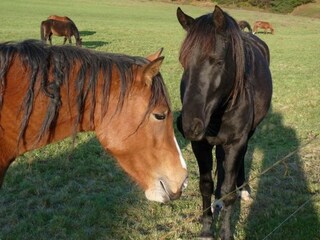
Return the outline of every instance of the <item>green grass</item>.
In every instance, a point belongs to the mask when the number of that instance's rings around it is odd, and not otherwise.
[[[3,187],[0,191],[0,239],[161,239],[195,239],[201,227],[198,221],[201,213],[201,202],[198,186],[198,169],[189,143],[177,132],[178,140],[188,164],[190,174],[189,185],[180,200],[165,205],[146,201],[143,193],[122,171],[111,157],[104,152],[92,133],[78,135],[77,145],[72,149],[70,139],[23,155],[12,164],[7,173]],[[12,40],[21,40],[29,38],[40,38],[40,22],[52,14],[66,15],[73,19],[79,28],[85,47],[97,50],[146,56],[164,46],[165,61],[162,68],[162,73],[169,90],[174,111],[180,111],[179,85],[182,69],[178,61],[179,48],[185,34],[175,18],[176,5],[153,1],[106,0],[102,1],[95,0],[43,1],[38,0],[16,1],[2,0],[0,4],[0,42]],[[320,91],[319,54],[320,20],[287,15],[282,15],[240,10],[227,10],[230,14],[239,20],[245,19],[251,23],[258,19],[270,21],[275,29],[275,35],[257,35],[268,43],[271,51],[271,68],[274,81],[274,93],[272,107],[269,115],[257,131],[251,142],[246,160],[247,176],[252,178],[290,152],[301,146],[313,136],[320,134]],[[310,202],[274,232],[268,239],[320,239],[320,233],[320,147],[319,137],[314,142],[302,148],[284,163],[279,165],[261,177],[254,179],[251,183],[253,203],[236,202],[234,217],[236,239],[262,239],[272,231],[305,202],[311,198]],[[213,10],[212,7],[201,7],[182,5],[183,10],[190,15],[195,17]],[[61,45],[63,38],[53,37],[53,43]]]

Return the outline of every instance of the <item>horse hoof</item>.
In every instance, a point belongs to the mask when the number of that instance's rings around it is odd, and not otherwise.
[[[222,200],[218,200],[213,204],[211,205],[211,209],[212,213],[216,214],[220,214],[219,213],[223,208],[224,205]]]
[[[253,200],[250,195],[249,191],[245,190],[241,190],[238,192],[238,197],[239,195],[240,199],[246,202],[250,202],[253,201]]]
[[[199,237],[196,238],[199,240],[214,240],[214,235],[212,231],[208,230],[209,231],[202,231]]]
[[[213,236],[209,236],[205,237],[200,236],[196,239],[199,240],[214,240],[214,237]]]

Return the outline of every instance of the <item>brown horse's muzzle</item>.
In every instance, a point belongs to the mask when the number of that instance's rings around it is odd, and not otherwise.
[[[188,181],[188,177],[186,173],[186,176],[184,180],[179,186],[177,190],[173,190],[168,181],[168,180],[163,179],[163,178],[156,181],[153,187],[146,190],[145,193],[147,199],[151,201],[155,201],[159,202],[164,203],[174,200],[179,199],[181,195],[183,190],[187,187]]]

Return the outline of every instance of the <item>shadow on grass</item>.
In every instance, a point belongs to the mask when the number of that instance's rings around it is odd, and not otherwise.
[[[271,32],[267,31],[268,32],[262,31],[258,31],[253,34],[261,34],[268,35],[266,34],[270,35],[268,34],[273,35]]]
[[[128,238],[123,228],[130,226],[129,220],[124,217],[131,208],[137,208],[146,201],[142,193],[116,164],[116,161],[105,154],[99,143],[94,137],[85,142],[77,145],[73,151],[66,152],[54,157],[50,157],[50,150],[40,149],[41,154],[33,153],[26,156],[24,155],[17,160],[20,163],[13,163],[9,169],[4,180],[4,184],[0,192],[0,239],[123,239]],[[48,158],[42,159],[37,158],[48,151]]]
[[[79,31],[80,36],[90,36],[95,34],[97,32],[95,31],[83,30],[85,31]]]
[[[94,49],[110,44],[110,42],[102,41],[82,41],[82,45],[87,48]]]
[[[277,227],[299,207],[314,195],[308,188],[308,182],[306,178],[308,174],[318,174],[314,173],[305,172],[302,166],[302,160],[298,154],[295,154],[283,163],[277,166],[258,179],[257,187],[254,187],[252,195],[254,199],[251,205],[237,201],[235,205],[232,219],[233,231],[236,235],[238,239],[263,239]],[[270,111],[268,115],[258,127],[249,144],[245,160],[246,170],[246,176],[253,176],[271,166],[277,161],[298,148],[301,144],[297,138],[295,130],[284,125],[282,114]],[[271,235],[268,239],[316,239],[319,235],[320,224],[317,211],[313,202],[309,203],[304,208],[290,219]],[[245,221],[240,224],[240,229],[235,229],[236,223],[240,221],[240,209],[244,207],[244,213],[247,217]],[[262,155],[261,162],[255,162],[253,154],[256,150]],[[179,139],[180,148],[185,148],[189,141]],[[175,120],[180,113],[175,112]],[[255,170],[250,175],[250,169]],[[180,134],[177,129],[175,134]]]
[[[312,202],[307,205],[281,226],[282,222],[293,213],[304,203],[314,195],[309,189],[308,185],[307,176],[314,173],[304,171],[302,160],[297,152],[281,164],[273,168],[264,175],[258,178],[258,184],[254,192],[254,200],[249,209],[249,213],[245,228],[245,233],[248,239],[263,239],[270,234],[268,239],[316,239],[319,235],[320,223],[317,215],[317,211]],[[253,151],[256,150],[262,154],[262,160],[259,172],[263,171],[279,160],[300,147],[301,144],[297,138],[295,130],[283,124],[283,116],[279,113],[271,111],[267,117],[258,128],[257,131],[249,143],[249,148],[246,159],[247,177],[250,173],[250,169],[255,168],[253,160]],[[271,234],[271,232],[279,227],[279,228]]]

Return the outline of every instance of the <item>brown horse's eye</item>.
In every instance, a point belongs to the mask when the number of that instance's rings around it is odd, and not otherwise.
[[[157,114],[153,114],[154,116],[157,120],[164,120],[166,118],[166,114],[159,114],[155,113]]]

